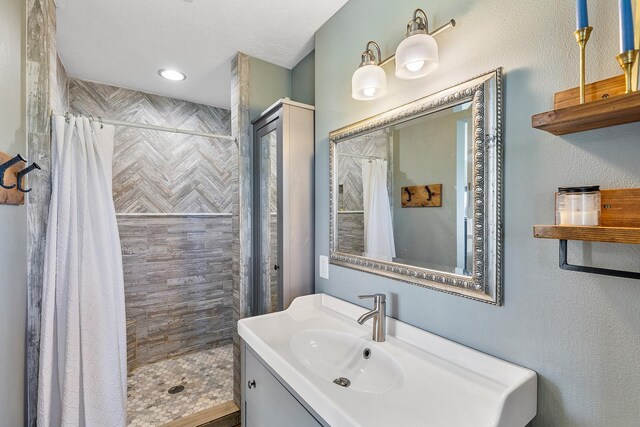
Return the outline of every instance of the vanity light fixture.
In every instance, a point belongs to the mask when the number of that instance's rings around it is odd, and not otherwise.
[[[158,74],[162,77],[168,80],[175,81],[182,81],[186,79],[186,75],[176,70],[166,69],[160,69],[159,71],[158,69]]]
[[[455,26],[456,22],[452,19],[431,33],[428,30],[428,19],[426,14],[423,10],[418,8],[413,12],[413,17],[407,24],[405,37],[396,50],[395,54],[381,61],[380,47],[373,41],[368,42],[359,67],[354,73],[352,79],[352,97],[357,100],[372,100],[385,95],[387,86],[386,77],[381,67],[395,59],[396,63],[395,74],[397,78],[406,80],[424,77],[437,68],[439,63],[438,54],[438,47],[434,36],[447,29]],[[372,50],[371,45],[376,48],[377,54]]]
[[[366,50],[362,53],[360,66],[354,73],[352,77],[352,97],[357,100],[372,100],[381,97],[386,93],[387,87],[386,75],[380,64],[381,58],[380,47],[375,41],[369,41],[366,46]],[[377,54],[371,49],[371,46],[375,47]]]
[[[438,56],[438,46],[432,35],[428,34],[428,19],[425,12],[421,9],[415,9],[413,18],[407,25],[405,38],[396,49],[395,60],[396,64],[395,75],[400,79],[413,79],[420,78],[425,76],[437,68],[439,63]]]

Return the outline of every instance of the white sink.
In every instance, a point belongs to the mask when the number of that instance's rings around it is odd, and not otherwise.
[[[297,298],[286,311],[241,320],[238,324],[239,335],[318,416],[331,426],[367,426],[484,427],[524,427],[536,415],[537,397],[537,384],[535,372],[469,348],[388,317],[386,342],[378,343],[371,340],[372,320],[358,326],[356,319],[368,310],[324,294]],[[338,377],[348,378],[351,383],[347,388],[333,382]],[[367,347],[372,351],[369,359],[364,359],[363,352]]]
[[[398,363],[381,348],[373,343],[362,338],[342,332],[327,330],[312,329],[299,332],[293,335],[291,339],[291,350],[296,358],[313,373],[326,381],[361,392],[376,393],[384,393],[401,384],[404,376]],[[349,381],[349,385],[340,385],[334,381],[340,378],[345,378]]]

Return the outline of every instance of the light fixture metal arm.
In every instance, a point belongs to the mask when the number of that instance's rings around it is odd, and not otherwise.
[[[452,19],[447,22],[433,31],[434,32],[428,33],[428,34],[432,36],[435,36],[444,31],[451,28],[456,26],[456,22],[455,19]],[[387,64],[395,59],[395,54],[392,54],[392,55],[385,59],[381,61],[378,65],[383,66]]]
[[[448,29],[456,26],[456,22],[455,19],[451,19],[451,20],[439,27],[435,30],[433,32],[429,33],[429,35],[434,36]]]
[[[379,45],[375,41],[369,40],[366,46],[366,50],[362,54],[362,60],[361,65],[366,64],[375,63],[373,64],[379,65],[382,59],[381,56],[381,50]],[[370,46],[373,45],[377,52],[377,57]]]
[[[407,23],[407,27],[406,32],[408,36],[413,33],[422,32],[426,32],[428,35],[428,18],[426,14],[422,9],[418,8],[414,12],[412,20]]]

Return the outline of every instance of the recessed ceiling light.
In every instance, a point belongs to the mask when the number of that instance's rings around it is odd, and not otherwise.
[[[180,72],[175,70],[165,69],[160,69],[158,72],[159,75],[164,78],[168,80],[175,81],[181,81],[186,79],[186,75]]]

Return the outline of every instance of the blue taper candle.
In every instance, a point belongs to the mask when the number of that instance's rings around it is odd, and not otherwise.
[[[634,39],[633,17],[631,0],[619,0],[620,36],[620,46],[621,52],[624,52],[634,50],[635,46]]]
[[[576,13],[577,29],[585,28],[589,26],[588,19],[587,4],[587,0],[576,0]]]

